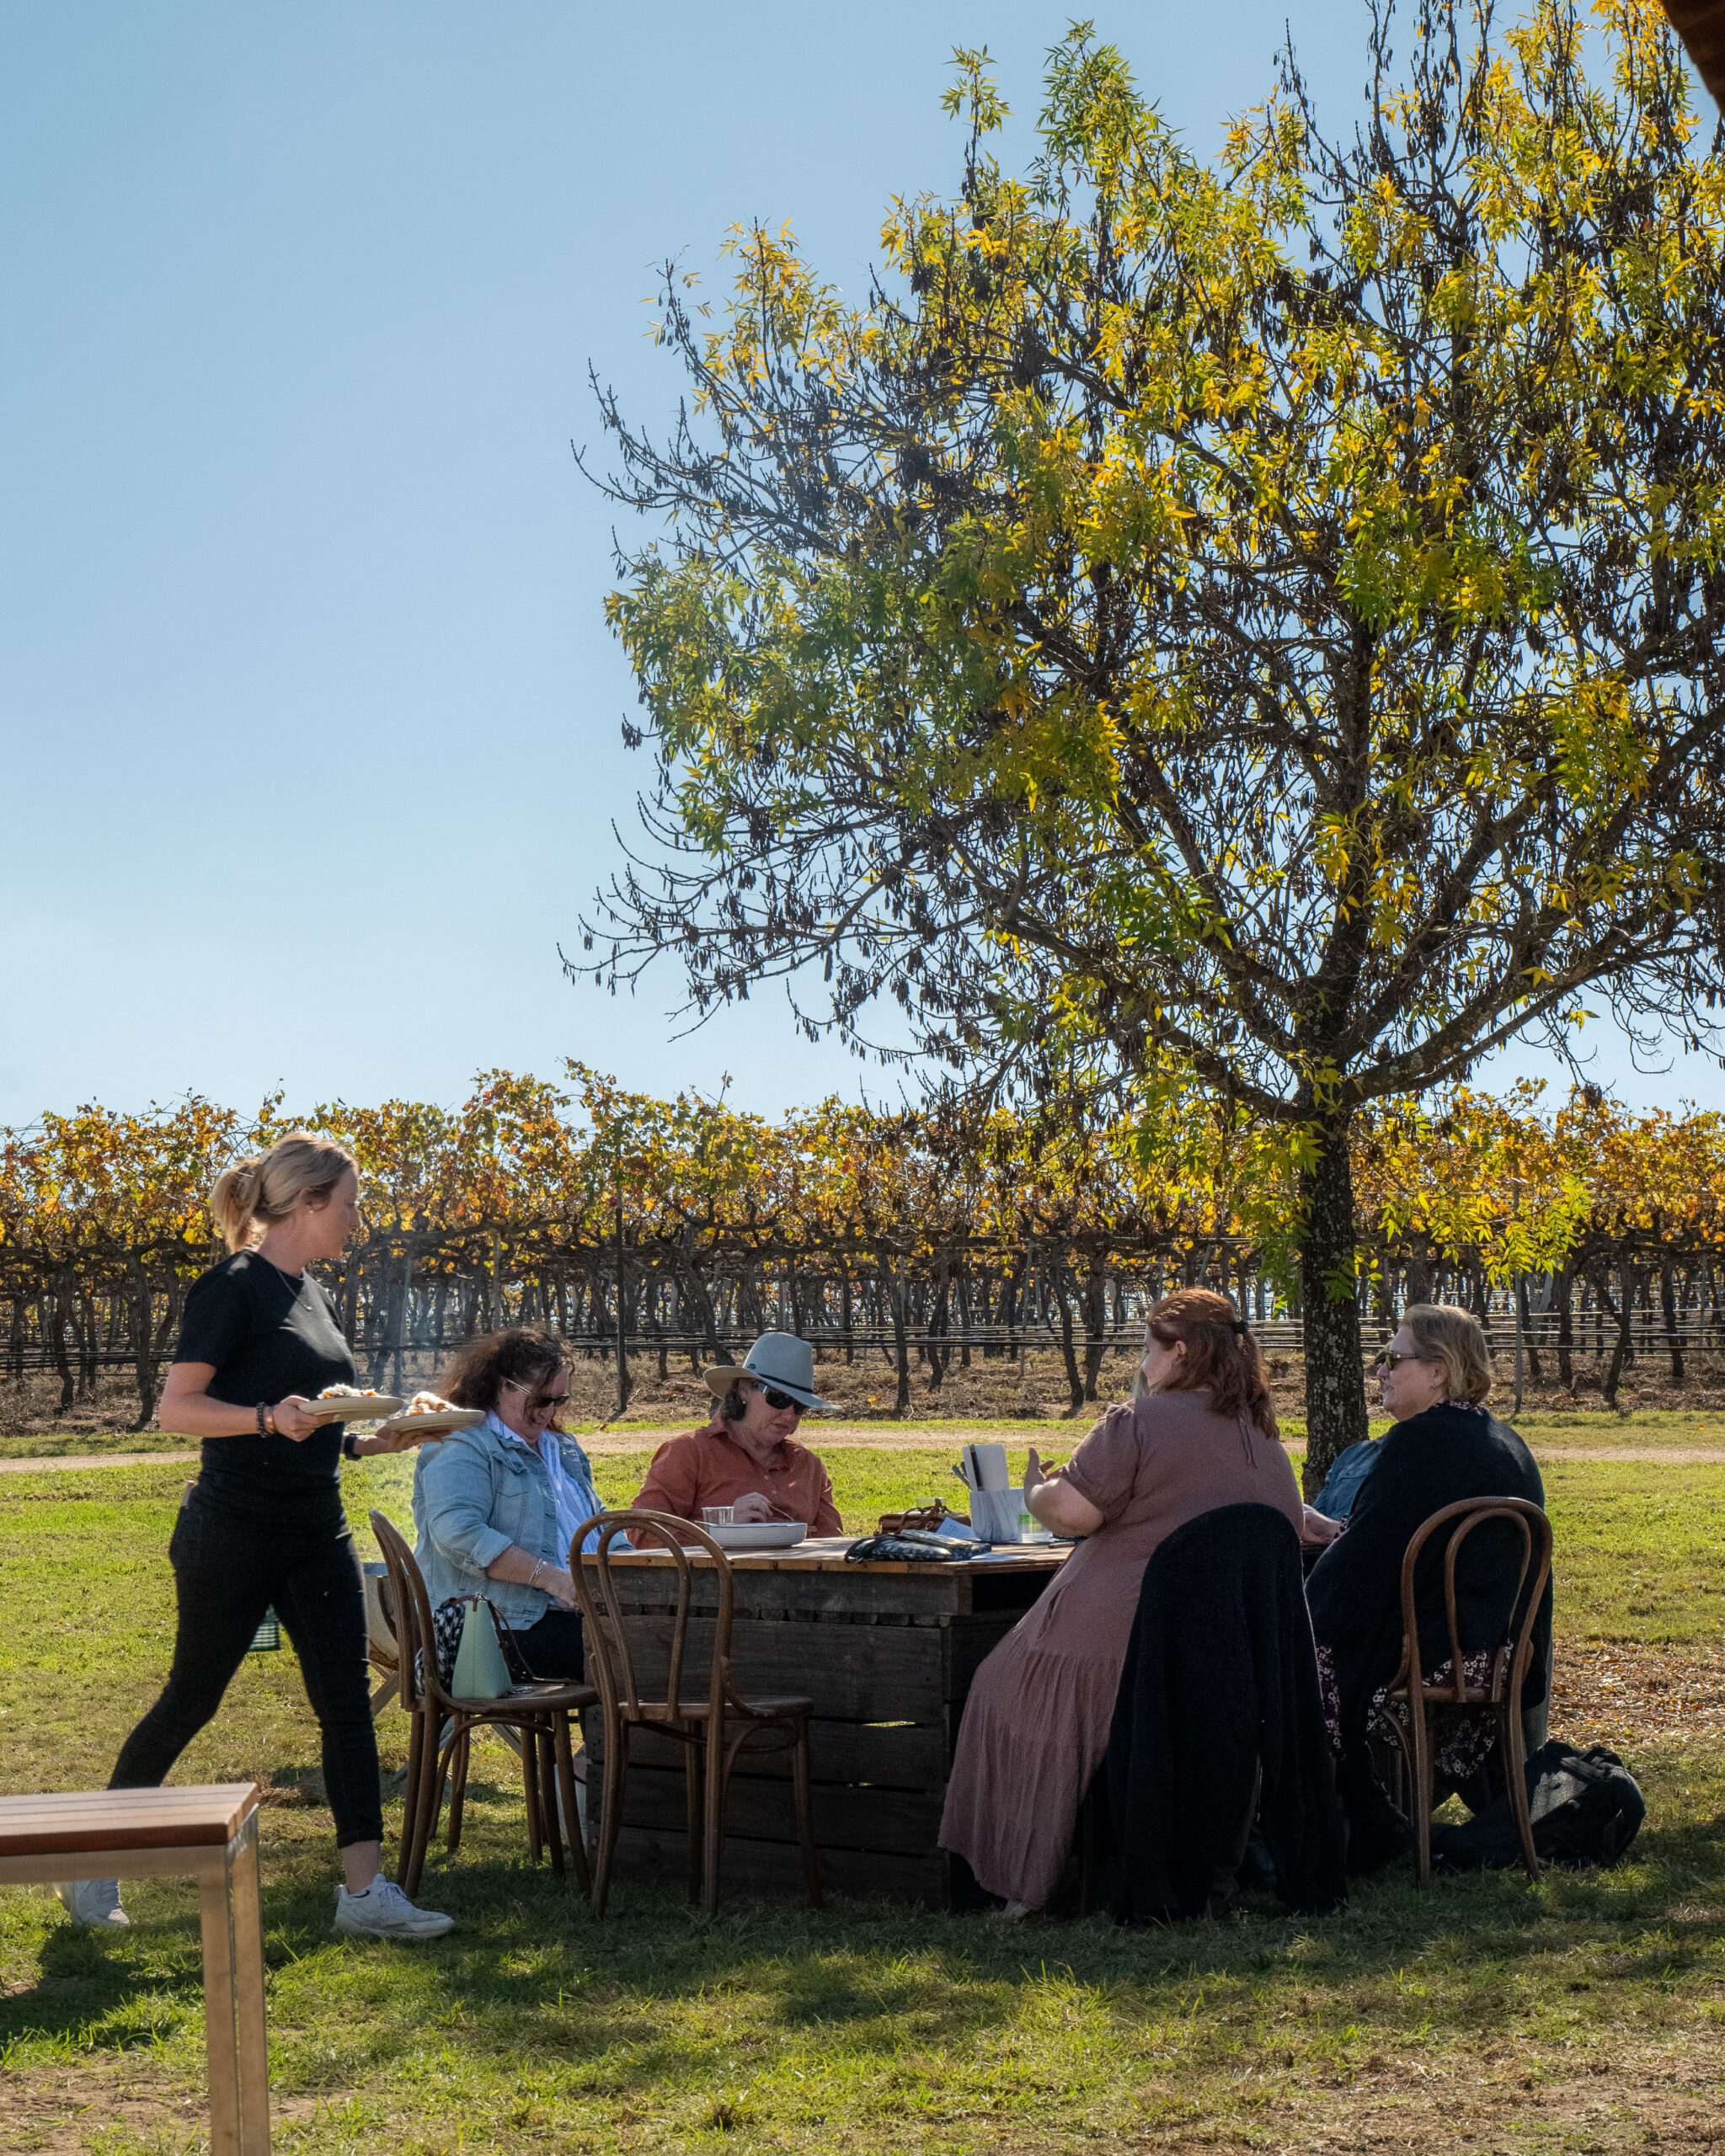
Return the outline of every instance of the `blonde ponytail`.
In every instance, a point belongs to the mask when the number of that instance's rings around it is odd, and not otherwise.
[[[214,1223],[231,1253],[254,1246],[270,1225],[288,1216],[302,1196],[327,1201],[345,1173],[358,1167],[352,1154],[332,1140],[303,1130],[289,1133],[264,1154],[246,1158],[222,1171],[212,1188],[209,1202]]]

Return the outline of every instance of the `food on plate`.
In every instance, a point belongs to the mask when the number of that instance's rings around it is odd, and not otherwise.
[[[428,1390],[422,1390],[413,1396],[405,1412],[408,1417],[425,1413],[460,1412],[454,1404]]]
[[[384,1396],[375,1388],[361,1388],[349,1385],[338,1383],[327,1386],[316,1396],[320,1399],[379,1398]]]

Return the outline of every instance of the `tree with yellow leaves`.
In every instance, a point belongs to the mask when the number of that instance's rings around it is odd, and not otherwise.
[[[700,1011],[782,978],[800,1023],[866,1044],[882,1004],[917,1050],[982,1086],[1055,1104],[1108,1085],[1199,1094],[1279,1135],[1303,1277],[1314,1463],[1366,1432],[1348,1139],[1362,1110],[1464,1081],[1482,1055],[1528,1031],[1563,1042],[1592,995],[1627,1022],[1713,1048],[1725,911],[1725,161],[1701,142],[1676,46],[1652,0],[1598,0],[1596,44],[1566,0],[1544,0],[1501,33],[1486,7],[1429,0],[1392,60],[1387,6],[1369,16],[1370,79],[1359,130],[1327,137],[1294,63],[1205,163],[1174,136],[1113,49],[1079,24],[1051,53],[1038,156],[1015,177],[992,151],[1007,115],[983,53],[962,53],[950,105],[970,132],[958,195],[894,205],[878,283],[859,305],[821,282],[785,232],[734,236],[735,288],[718,319],[670,278],[660,329],[693,387],[679,425],[660,440],[602,403],[618,462],[611,494],[669,528],[630,558],[610,616],[636,670],[657,776],[639,856],[589,926],[611,982],[670,953]]]

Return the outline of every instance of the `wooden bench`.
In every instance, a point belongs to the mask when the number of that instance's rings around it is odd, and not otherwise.
[[[258,1788],[247,1782],[215,1785],[34,1795],[0,1798],[0,1883],[18,1884],[93,1877],[193,1875],[200,1885],[212,2156],[264,2156],[270,2137],[257,1829]]]

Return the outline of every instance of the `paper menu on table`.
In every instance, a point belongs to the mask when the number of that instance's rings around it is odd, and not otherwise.
[[[1004,1491],[1011,1486],[1007,1467],[1005,1445],[997,1442],[964,1445],[966,1479],[973,1488],[986,1491]]]

